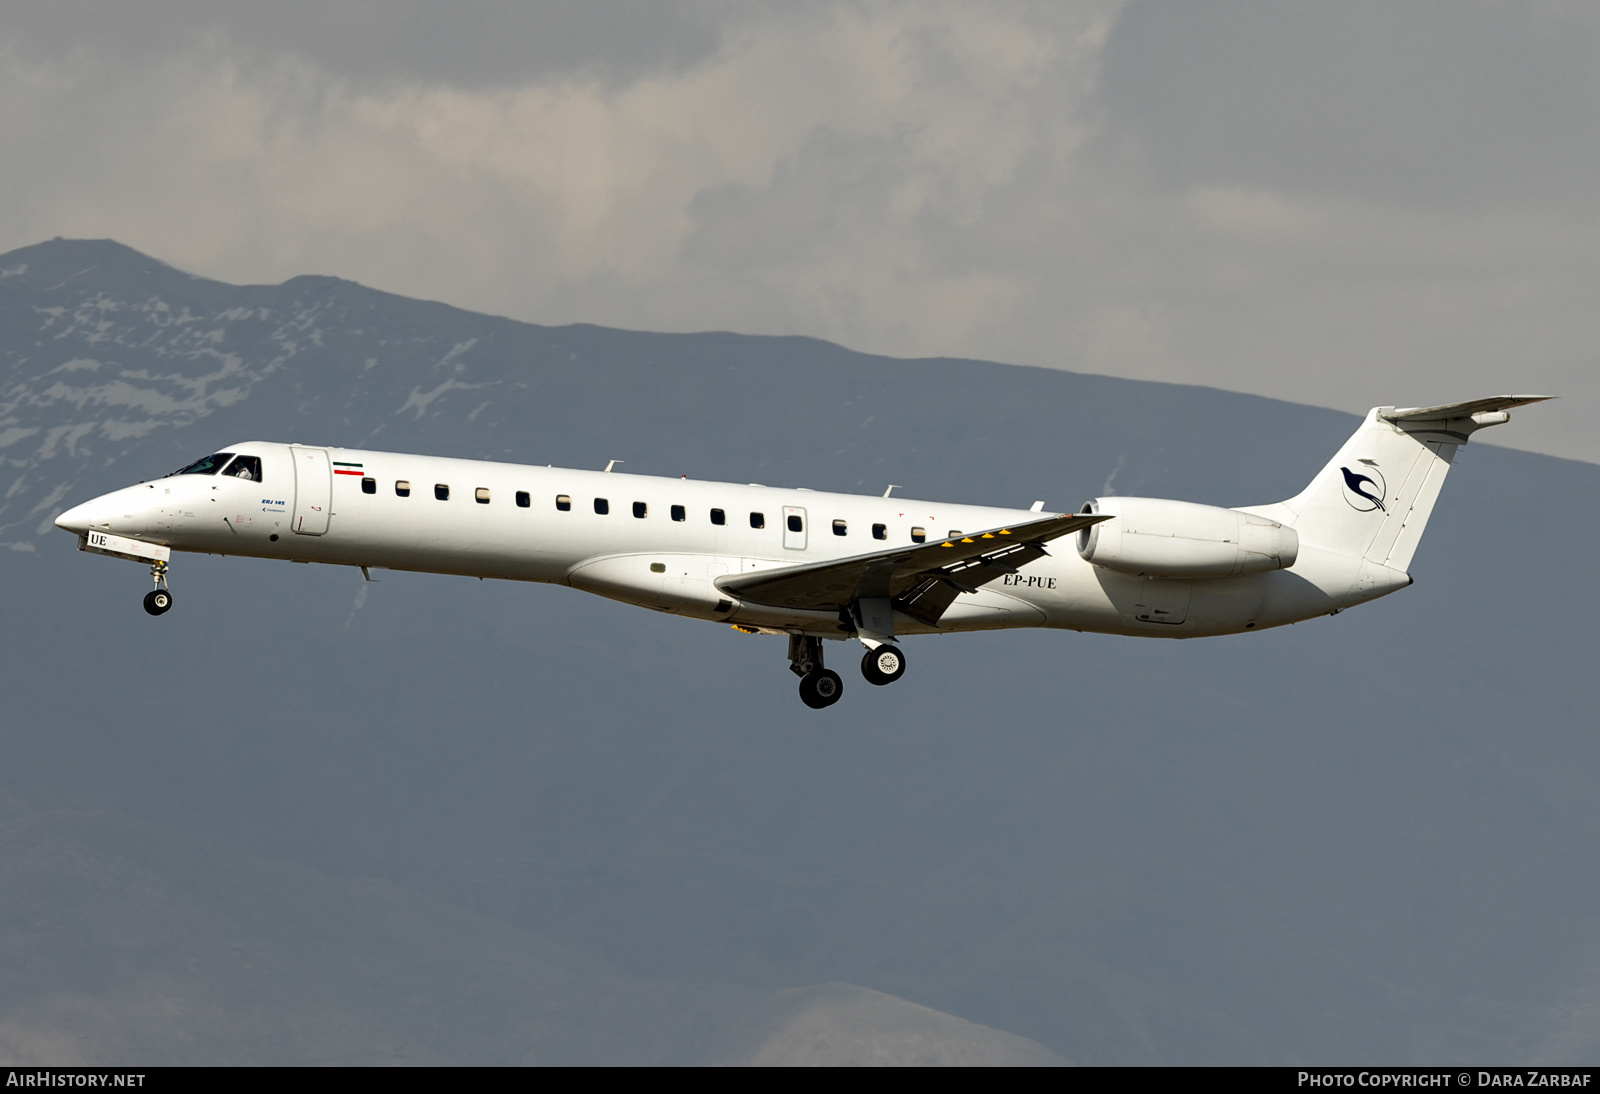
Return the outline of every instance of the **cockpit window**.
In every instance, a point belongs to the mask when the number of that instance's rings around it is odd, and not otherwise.
[[[210,455],[204,458],[171,473],[171,475],[192,474],[215,474],[235,454],[227,452]]]
[[[224,474],[230,476],[249,481],[262,481],[262,475],[261,461],[259,457],[241,454],[227,468]]]

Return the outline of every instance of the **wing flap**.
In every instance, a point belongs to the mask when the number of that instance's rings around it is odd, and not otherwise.
[[[1044,518],[920,545],[892,548],[866,555],[717,578],[717,587],[743,600],[778,607],[828,611],[842,610],[857,599],[879,597],[897,600],[895,606],[932,625],[960,592],[967,592],[1048,554],[1043,544],[1111,517],[1095,514],[1060,514]]]

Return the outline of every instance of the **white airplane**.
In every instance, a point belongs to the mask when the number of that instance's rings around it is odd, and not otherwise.
[[[729,624],[742,632],[788,636],[788,657],[807,706],[823,708],[839,700],[843,681],[824,664],[823,639],[857,640],[866,648],[860,669],[871,684],[900,680],[907,666],[899,640],[909,635],[1029,627],[1177,638],[1244,633],[1342,611],[1412,584],[1408,568],[1456,450],[1477,429],[1507,422],[1509,410],[1547,397],[1507,396],[1425,408],[1378,407],[1301,493],[1283,502],[1229,509],[1174,500],[1116,496],[1096,498],[1074,514],[925,502],[885,495],[874,497],[614,473],[576,470],[267,442],[234,444],[162,478],[106,494],[62,513],[55,524],[79,537],[79,550],[149,563],[155,586],[143,602],[151,616],[169,611],[168,564],[172,550],[354,566],[414,571],[561,584],[660,611]],[[1047,546],[1076,533],[1076,551]]]

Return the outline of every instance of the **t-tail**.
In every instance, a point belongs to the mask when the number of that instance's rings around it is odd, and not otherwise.
[[[1381,407],[1371,409],[1360,427],[1300,494],[1282,503],[1248,509],[1294,528],[1301,542],[1405,572],[1409,566],[1457,450],[1476,430],[1507,422],[1510,409],[1551,398],[1546,396],[1522,395],[1494,397],[1447,405],[1404,409]]]

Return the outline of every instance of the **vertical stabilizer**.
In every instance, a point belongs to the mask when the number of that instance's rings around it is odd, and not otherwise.
[[[1371,409],[1360,427],[1300,494],[1282,504],[1252,509],[1294,527],[1302,542],[1406,572],[1456,452],[1476,430],[1508,421],[1508,409],[1547,398],[1539,396],[1505,396],[1443,406],[1405,409],[1382,407]]]

